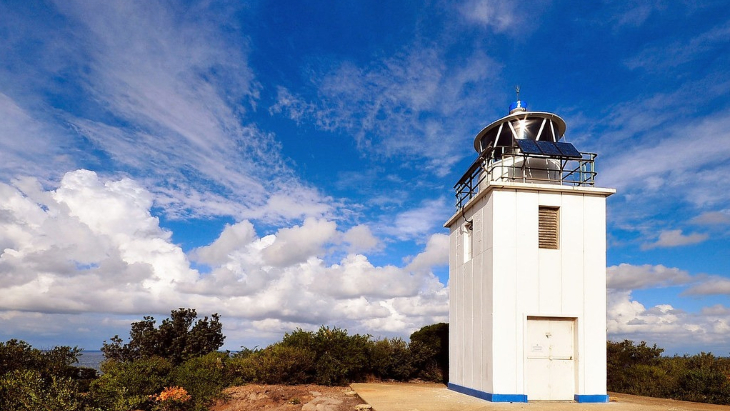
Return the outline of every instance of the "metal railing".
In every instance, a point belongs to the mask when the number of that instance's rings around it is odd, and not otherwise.
[[[569,158],[557,156],[548,156],[522,153],[517,148],[509,147],[497,147],[499,148],[485,150],[470,167],[454,187],[456,198],[456,207],[460,209],[471,199],[492,182],[513,182],[575,186],[594,186],[596,174],[595,167],[596,153],[581,153],[582,158]]]

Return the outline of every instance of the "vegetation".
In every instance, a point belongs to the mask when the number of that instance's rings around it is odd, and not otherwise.
[[[181,308],[157,326],[154,318],[146,317],[141,321],[132,323],[128,343],[116,335],[101,347],[105,357],[100,377],[94,370],[74,367],[81,350],[75,348],[57,347],[50,351],[38,350],[23,342],[12,340],[0,345],[0,409],[17,410],[121,411],[136,410],[157,410],[204,411],[229,386],[248,383],[289,384],[314,383],[328,385],[343,385],[351,382],[377,379],[402,381],[417,378],[440,381],[447,375],[448,357],[448,324],[437,324],[423,328],[412,335],[410,344],[399,338],[373,340],[370,335],[350,334],[344,329],[323,326],[315,332],[298,329],[285,335],[282,340],[263,349],[243,349],[238,353],[217,352],[225,339],[218,314],[198,320],[196,310]]]
[[[655,345],[649,346],[643,341],[637,345],[633,341],[626,340],[621,342],[608,342],[607,357],[608,390],[638,395],[668,398],[680,400],[721,404],[730,404],[730,358],[721,358],[705,352],[692,356],[661,357],[663,350]]]
[[[210,320],[206,317],[196,322],[197,314],[195,309],[180,308],[171,312],[171,318],[163,320],[159,327],[155,329],[155,319],[150,316],[145,316],[143,321],[132,323],[129,343],[124,344],[122,339],[117,335],[111,338],[110,344],[104,341],[102,351],[106,359],[120,361],[132,361],[145,358],[160,357],[170,360],[174,365],[178,365],[189,359],[207,354],[215,351],[222,346],[225,338],[222,333],[222,325],[218,314],[213,314]]]
[[[413,367],[418,370],[417,374],[419,378],[431,381],[440,381],[444,383],[448,383],[449,329],[448,324],[444,323],[439,323],[432,325],[426,326],[415,332],[410,336]]]
[[[13,339],[4,343],[0,341],[0,410],[65,410],[74,411],[84,409],[84,399],[81,392],[88,389],[89,383],[97,374],[93,369],[74,367],[81,350],[76,347],[56,347],[48,351],[35,349],[25,342]]]
[[[193,309],[181,308],[171,312],[170,318],[166,319],[157,327],[154,317],[147,316],[141,321],[132,323],[128,344],[115,334],[110,343],[104,341],[102,349],[106,360],[102,365],[103,375],[91,384],[90,395],[93,405],[105,410],[122,411],[131,409],[154,410],[205,410],[230,382],[224,371],[224,364],[228,357],[228,353],[217,353],[218,349],[223,345],[222,325],[218,314],[214,314],[210,318],[197,319],[197,312]]]
[[[448,325],[443,323],[426,326],[412,334],[409,343],[399,338],[373,340],[370,335],[350,334],[344,329],[323,326],[315,332],[298,329],[286,334],[281,341],[262,349],[242,349],[239,353],[217,352],[224,340],[218,314],[198,320],[195,310],[180,308],[157,327],[152,316],[132,324],[128,343],[116,336],[104,344],[103,350],[106,360],[101,364],[102,376],[93,369],[74,367],[81,350],[74,347],[57,347],[48,351],[38,350],[21,341],[0,342],[0,410],[21,410],[122,411],[137,410],[204,411],[229,386],[249,383],[284,384],[314,383],[328,385],[339,385],[372,379],[406,381],[415,378],[432,381],[446,381],[448,374]],[[715,357],[707,352],[692,356],[662,357],[663,349],[626,340],[621,342],[607,342],[608,391],[730,405],[730,358]]]
[[[248,382],[290,384],[314,383],[325,385],[342,385],[352,382],[374,379],[403,381],[419,377],[441,382],[444,376],[436,365],[441,357],[448,358],[448,353],[441,351],[440,341],[432,346],[433,341],[423,341],[416,344],[414,350],[400,338],[374,340],[368,335],[348,335],[347,331],[339,328],[331,328],[322,326],[316,333],[299,329],[285,335],[282,341],[261,350],[244,349],[233,357],[228,363],[234,380],[240,383]],[[431,367],[426,370],[418,368],[419,364]]]

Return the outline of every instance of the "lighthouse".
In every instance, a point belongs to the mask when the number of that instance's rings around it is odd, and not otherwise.
[[[536,400],[591,402],[607,402],[606,383],[606,198],[616,190],[595,187],[595,154],[582,152],[565,140],[566,122],[554,113],[528,111],[524,102],[518,101],[510,106],[509,114],[483,128],[473,140],[477,158],[455,185],[456,211],[445,225],[450,231],[449,284],[450,297],[449,389],[495,402],[524,402]]]

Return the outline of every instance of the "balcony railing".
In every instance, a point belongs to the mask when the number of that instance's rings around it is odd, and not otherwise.
[[[593,186],[596,177],[595,164],[596,153],[580,153],[582,158],[569,158],[558,156],[549,156],[521,153],[518,148],[508,147],[497,147],[499,148],[485,150],[470,167],[454,187],[456,196],[456,207],[460,209],[471,199],[493,182],[512,182],[574,186]]]

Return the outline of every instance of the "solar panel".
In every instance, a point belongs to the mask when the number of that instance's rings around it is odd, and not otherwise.
[[[555,145],[565,157],[570,158],[582,158],[581,154],[571,143],[561,142],[556,142]]]
[[[551,157],[562,157],[563,155],[553,142],[547,141],[536,141],[537,145],[542,152],[542,153]]]
[[[578,159],[582,158],[581,153],[570,143],[562,142],[540,141],[536,141],[528,139],[517,139],[516,143],[522,153],[530,155],[543,155],[556,158],[567,158]]]
[[[537,145],[535,141],[526,139],[517,139],[516,142],[521,151],[525,154],[534,154],[539,155],[543,154]]]

